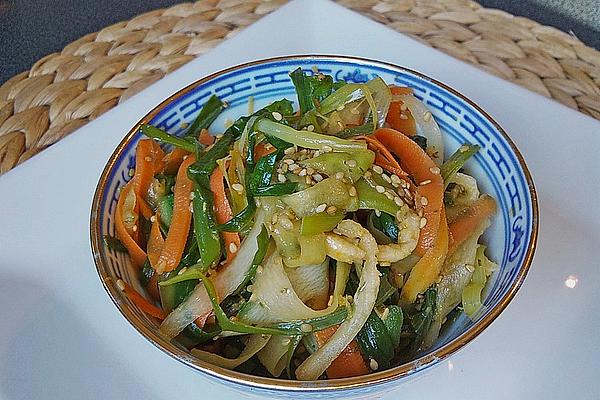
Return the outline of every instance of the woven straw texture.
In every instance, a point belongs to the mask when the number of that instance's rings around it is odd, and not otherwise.
[[[193,59],[284,4],[288,0],[200,0],[150,12],[87,35],[66,46],[61,52],[48,55],[35,63],[31,69],[13,77],[0,87],[0,174],[6,172],[162,77]],[[470,0],[337,0],[343,5],[446,53],[596,118],[600,120],[600,53],[566,33],[521,17],[515,17],[502,11],[484,8]]]

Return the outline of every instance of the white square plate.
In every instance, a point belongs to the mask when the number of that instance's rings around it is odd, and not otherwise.
[[[240,398],[240,393],[209,380],[160,352],[136,332],[119,314],[100,285],[91,255],[88,235],[91,198],[102,168],[121,138],[146,112],[175,91],[212,72],[250,60],[288,54],[347,54],[382,60],[416,69],[452,86],[482,106],[507,130],[525,157],[537,187],[540,205],[540,233],[536,257],[523,287],[508,308],[486,331],[449,361],[411,379],[383,396],[390,399],[401,395],[407,398],[567,398],[588,399],[600,397],[600,382],[596,377],[600,364],[600,315],[596,305],[600,303],[600,264],[596,249],[600,241],[600,174],[596,159],[600,149],[600,123],[594,120],[456,60],[325,0],[295,1],[263,19],[231,39],[158,82],[18,168],[0,177],[0,299],[2,310],[0,326],[0,399],[103,399]]]

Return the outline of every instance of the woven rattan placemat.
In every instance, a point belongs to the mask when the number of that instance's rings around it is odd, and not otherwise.
[[[150,12],[108,27],[96,33],[89,34],[68,45],[59,53],[50,54],[36,62],[31,69],[13,77],[0,87],[0,175],[49,146],[165,75],[183,65],[287,2],[287,0],[200,0]],[[502,11],[484,8],[469,0],[337,0],[343,5],[446,53],[564,104],[600,120],[600,52],[587,46],[571,35],[522,17],[515,17]]]

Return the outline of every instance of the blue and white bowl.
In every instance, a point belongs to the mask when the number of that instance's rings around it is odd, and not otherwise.
[[[347,394],[382,388],[388,383],[407,378],[438,363],[464,347],[496,319],[511,300],[523,282],[532,260],[537,237],[538,217],[536,194],[530,174],[521,155],[506,133],[493,119],[474,103],[453,89],[422,74],[391,64],[363,59],[339,56],[292,56],[257,61],[230,68],[201,79],[174,94],[151,111],[127,134],[112,155],[101,176],[93,202],[91,220],[92,249],[100,277],[109,295],[124,317],[144,336],[160,349],[185,364],[222,382],[264,389],[272,395],[295,391],[312,395],[334,391]],[[116,285],[116,279],[121,278],[143,293],[127,255],[110,250],[102,244],[102,236],[115,234],[113,217],[118,197],[118,189],[130,179],[129,170],[135,166],[135,146],[142,136],[138,131],[139,125],[149,123],[174,134],[183,133],[182,125],[190,122],[213,93],[230,105],[214,124],[212,132],[222,131],[226,122],[248,114],[248,99],[253,97],[255,110],[273,101],[285,97],[295,102],[295,90],[288,73],[298,67],[310,72],[315,68],[338,79],[360,83],[379,75],[388,83],[414,88],[415,95],[427,105],[443,132],[448,155],[464,143],[480,144],[481,150],[464,167],[476,177],[482,192],[491,194],[498,202],[499,210],[484,238],[490,257],[501,266],[493,275],[486,291],[483,311],[474,322],[464,316],[459,317],[450,329],[446,329],[436,345],[414,361],[383,371],[360,377],[312,382],[301,382],[252,376],[220,368],[197,359],[176,343],[166,340],[159,335],[157,321],[147,316],[122,294]]]

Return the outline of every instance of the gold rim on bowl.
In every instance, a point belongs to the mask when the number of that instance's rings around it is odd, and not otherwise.
[[[377,385],[410,375],[436,362],[442,361],[462,348],[476,337],[499,316],[513,298],[525,279],[533,259],[537,241],[539,221],[537,195],[531,175],[521,154],[504,129],[479,106],[456,90],[419,72],[390,63],[365,58],[336,55],[296,55],[269,58],[250,62],[227,68],[198,80],[168,97],[142,118],[128,133],[116,148],[103,170],[93,198],[90,222],[90,234],[92,251],[97,271],[104,287],[113,302],[122,314],[133,326],[136,330],[160,350],[192,368],[223,380],[246,386],[251,386],[264,389],[307,392],[314,391],[328,391],[363,388],[369,385]],[[147,123],[168,104],[178,97],[219,76],[238,69],[279,61],[296,60],[310,60],[349,61],[374,65],[408,72],[439,86],[460,98],[484,116],[501,134],[516,156],[525,176],[532,203],[532,229],[523,263],[516,278],[495,307],[465,332],[458,337],[436,350],[410,362],[386,370],[352,378],[312,381],[307,382],[254,376],[222,368],[197,359],[187,352],[159,335],[156,328],[139,319],[122,301],[122,294],[115,284],[114,277],[109,275],[105,262],[100,255],[102,242],[98,212],[110,172],[127,145],[139,129],[140,125]]]

